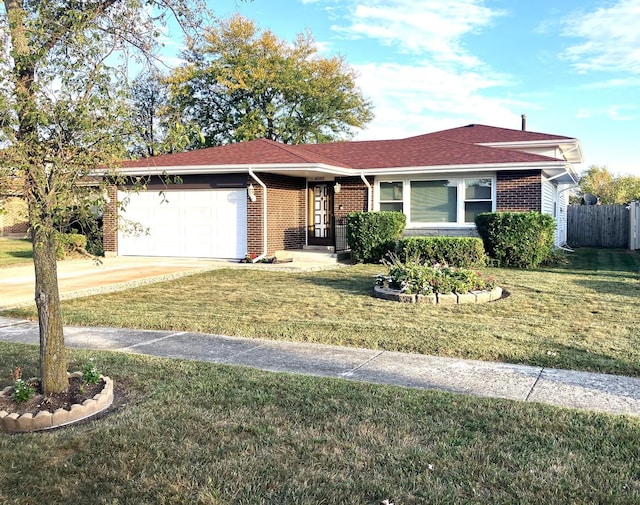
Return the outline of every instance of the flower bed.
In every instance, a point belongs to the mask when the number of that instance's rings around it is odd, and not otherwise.
[[[81,403],[73,404],[68,408],[58,408],[52,411],[44,406],[35,413],[31,412],[20,413],[0,410],[0,432],[25,432],[45,430],[75,423],[93,416],[108,408],[113,403],[113,382],[109,377],[100,376],[100,385],[99,392]],[[68,375],[70,380],[76,379],[81,382],[83,372],[76,372]],[[13,387],[9,386],[0,392],[0,397],[11,394]]]
[[[404,293],[399,290],[391,288],[376,285],[373,289],[373,296],[387,300],[409,303],[419,303],[447,305],[474,303],[486,303],[500,299],[503,293],[502,288],[497,286],[489,290],[476,290],[463,293],[432,293],[427,295],[421,294]]]
[[[393,257],[391,262],[386,263],[388,270],[388,274],[378,274],[373,291],[374,296],[384,299],[410,303],[448,304],[471,303],[484,303],[498,299],[502,296],[502,289],[496,285],[496,280],[492,277],[484,277],[480,271],[451,267],[447,265],[424,265],[416,261],[402,262]]]

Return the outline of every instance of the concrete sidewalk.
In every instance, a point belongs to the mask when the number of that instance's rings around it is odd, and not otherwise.
[[[69,347],[127,352],[224,364],[247,366],[269,371],[285,372],[426,389],[481,396],[542,403],[579,409],[640,416],[640,379],[620,376],[478,361],[444,358],[413,354],[312,344],[272,341],[183,332],[151,331],[88,327],[66,327],[65,332],[66,343]],[[0,341],[38,344],[38,324],[32,322],[0,317]]]

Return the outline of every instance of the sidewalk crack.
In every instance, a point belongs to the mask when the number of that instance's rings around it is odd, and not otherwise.
[[[370,363],[376,359],[386,351],[379,351],[377,354],[366,360],[359,365],[352,369],[346,372],[341,373],[340,376],[346,377],[350,377],[354,375],[355,371],[356,372],[363,367]]]
[[[534,383],[531,387],[524,401],[529,401],[530,396],[533,394],[534,390],[540,379],[545,369],[542,367]]]
[[[156,343],[164,340],[170,338],[186,334],[186,332],[176,332],[167,335],[146,341],[136,343],[129,346],[122,347],[117,350],[120,351],[126,352],[126,351],[137,347],[144,346]]]

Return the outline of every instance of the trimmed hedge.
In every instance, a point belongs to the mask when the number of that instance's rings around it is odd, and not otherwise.
[[[359,263],[377,263],[381,261],[387,252],[395,250],[396,243],[401,236],[406,224],[406,217],[404,213],[387,211],[377,212],[352,212],[347,215],[347,239],[351,252],[352,259]]]
[[[56,254],[58,259],[64,259],[69,254],[85,250],[87,243],[87,237],[83,235],[75,233],[56,233]]]
[[[463,268],[475,268],[484,266],[486,257],[483,242],[480,238],[470,237],[432,237],[417,236],[405,238],[399,241],[397,248],[397,254],[400,261],[405,262],[418,259],[421,264],[443,264]]]
[[[481,213],[476,217],[475,222],[478,232],[482,238],[488,255],[495,260],[500,267],[535,268],[552,256],[554,247],[555,221],[551,216],[533,211],[531,212],[515,212]]]

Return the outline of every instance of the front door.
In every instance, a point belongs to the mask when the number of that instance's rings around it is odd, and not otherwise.
[[[309,245],[334,245],[333,240],[333,196],[331,187],[325,183],[310,186],[309,197],[309,226],[308,241]]]

